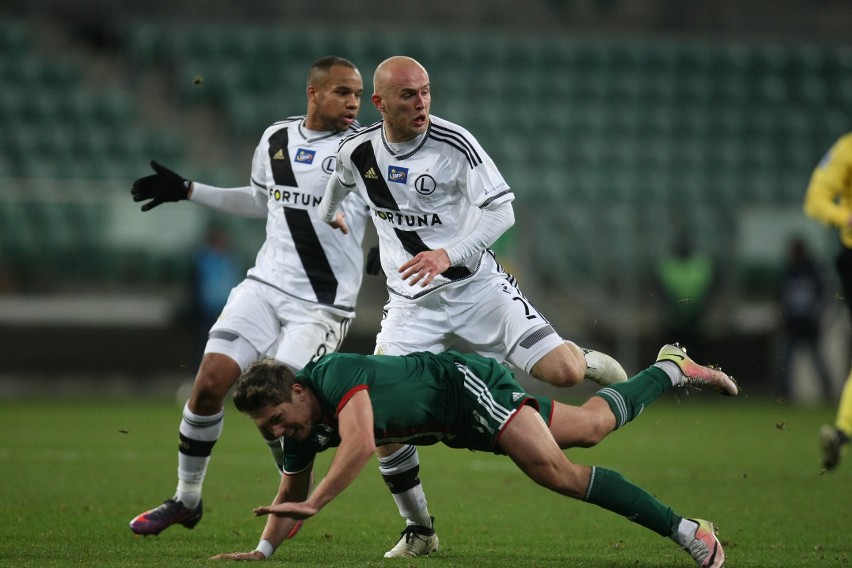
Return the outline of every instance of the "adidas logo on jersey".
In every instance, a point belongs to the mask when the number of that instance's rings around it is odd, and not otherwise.
[[[513,402],[517,402],[518,400],[527,396],[527,393],[523,392],[513,392],[512,396],[512,400]]]
[[[370,167],[364,175],[365,178],[368,179],[375,180],[379,179],[379,177],[377,173],[373,167]]]
[[[284,154],[282,149],[280,149],[273,155],[272,159],[275,160],[283,160],[285,159]]]

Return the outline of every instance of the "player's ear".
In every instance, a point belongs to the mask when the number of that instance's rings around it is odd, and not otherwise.
[[[385,112],[385,106],[380,95],[374,93],[371,98],[371,100],[376,109],[381,112]]]
[[[305,387],[300,383],[294,383],[291,392],[291,400],[295,402],[303,399],[305,391]]]

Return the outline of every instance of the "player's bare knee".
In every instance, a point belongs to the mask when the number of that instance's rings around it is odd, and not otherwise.
[[[377,445],[376,452],[378,458],[388,457],[392,455],[404,447],[404,444],[396,443],[391,443],[378,446]]]
[[[211,415],[220,411],[223,407],[224,399],[227,392],[227,387],[224,388],[220,385],[199,376],[196,379],[191,396],[189,400],[189,409],[194,413],[202,415]]]
[[[566,349],[556,349],[547,355],[532,367],[531,373],[533,377],[558,387],[573,387],[582,381],[586,371],[585,361],[581,352],[578,357],[573,351]]]
[[[224,364],[219,360],[205,356],[194,382],[193,388],[189,403],[190,411],[203,415],[211,415],[220,411],[228,391],[238,378],[240,373],[239,367],[228,358],[229,364]]]

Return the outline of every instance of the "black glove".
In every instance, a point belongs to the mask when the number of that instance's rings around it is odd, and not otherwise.
[[[376,246],[375,247],[371,247],[367,254],[365,270],[368,275],[379,275],[382,271],[379,248],[380,247]]]
[[[147,211],[165,202],[175,202],[187,199],[190,182],[171,170],[161,165],[152,159],[149,166],[157,173],[135,180],[131,189],[134,202],[152,200],[141,206],[142,212]]]

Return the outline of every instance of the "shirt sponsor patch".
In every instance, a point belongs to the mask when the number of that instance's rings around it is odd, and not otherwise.
[[[406,168],[390,165],[392,166],[388,166],[388,175],[387,179],[391,182],[403,184],[407,184],[408,168]]]
[[[296,163],[312,164],[315,156],[315,151],[301,148],[299,148],[296,153],[294,160]]]

